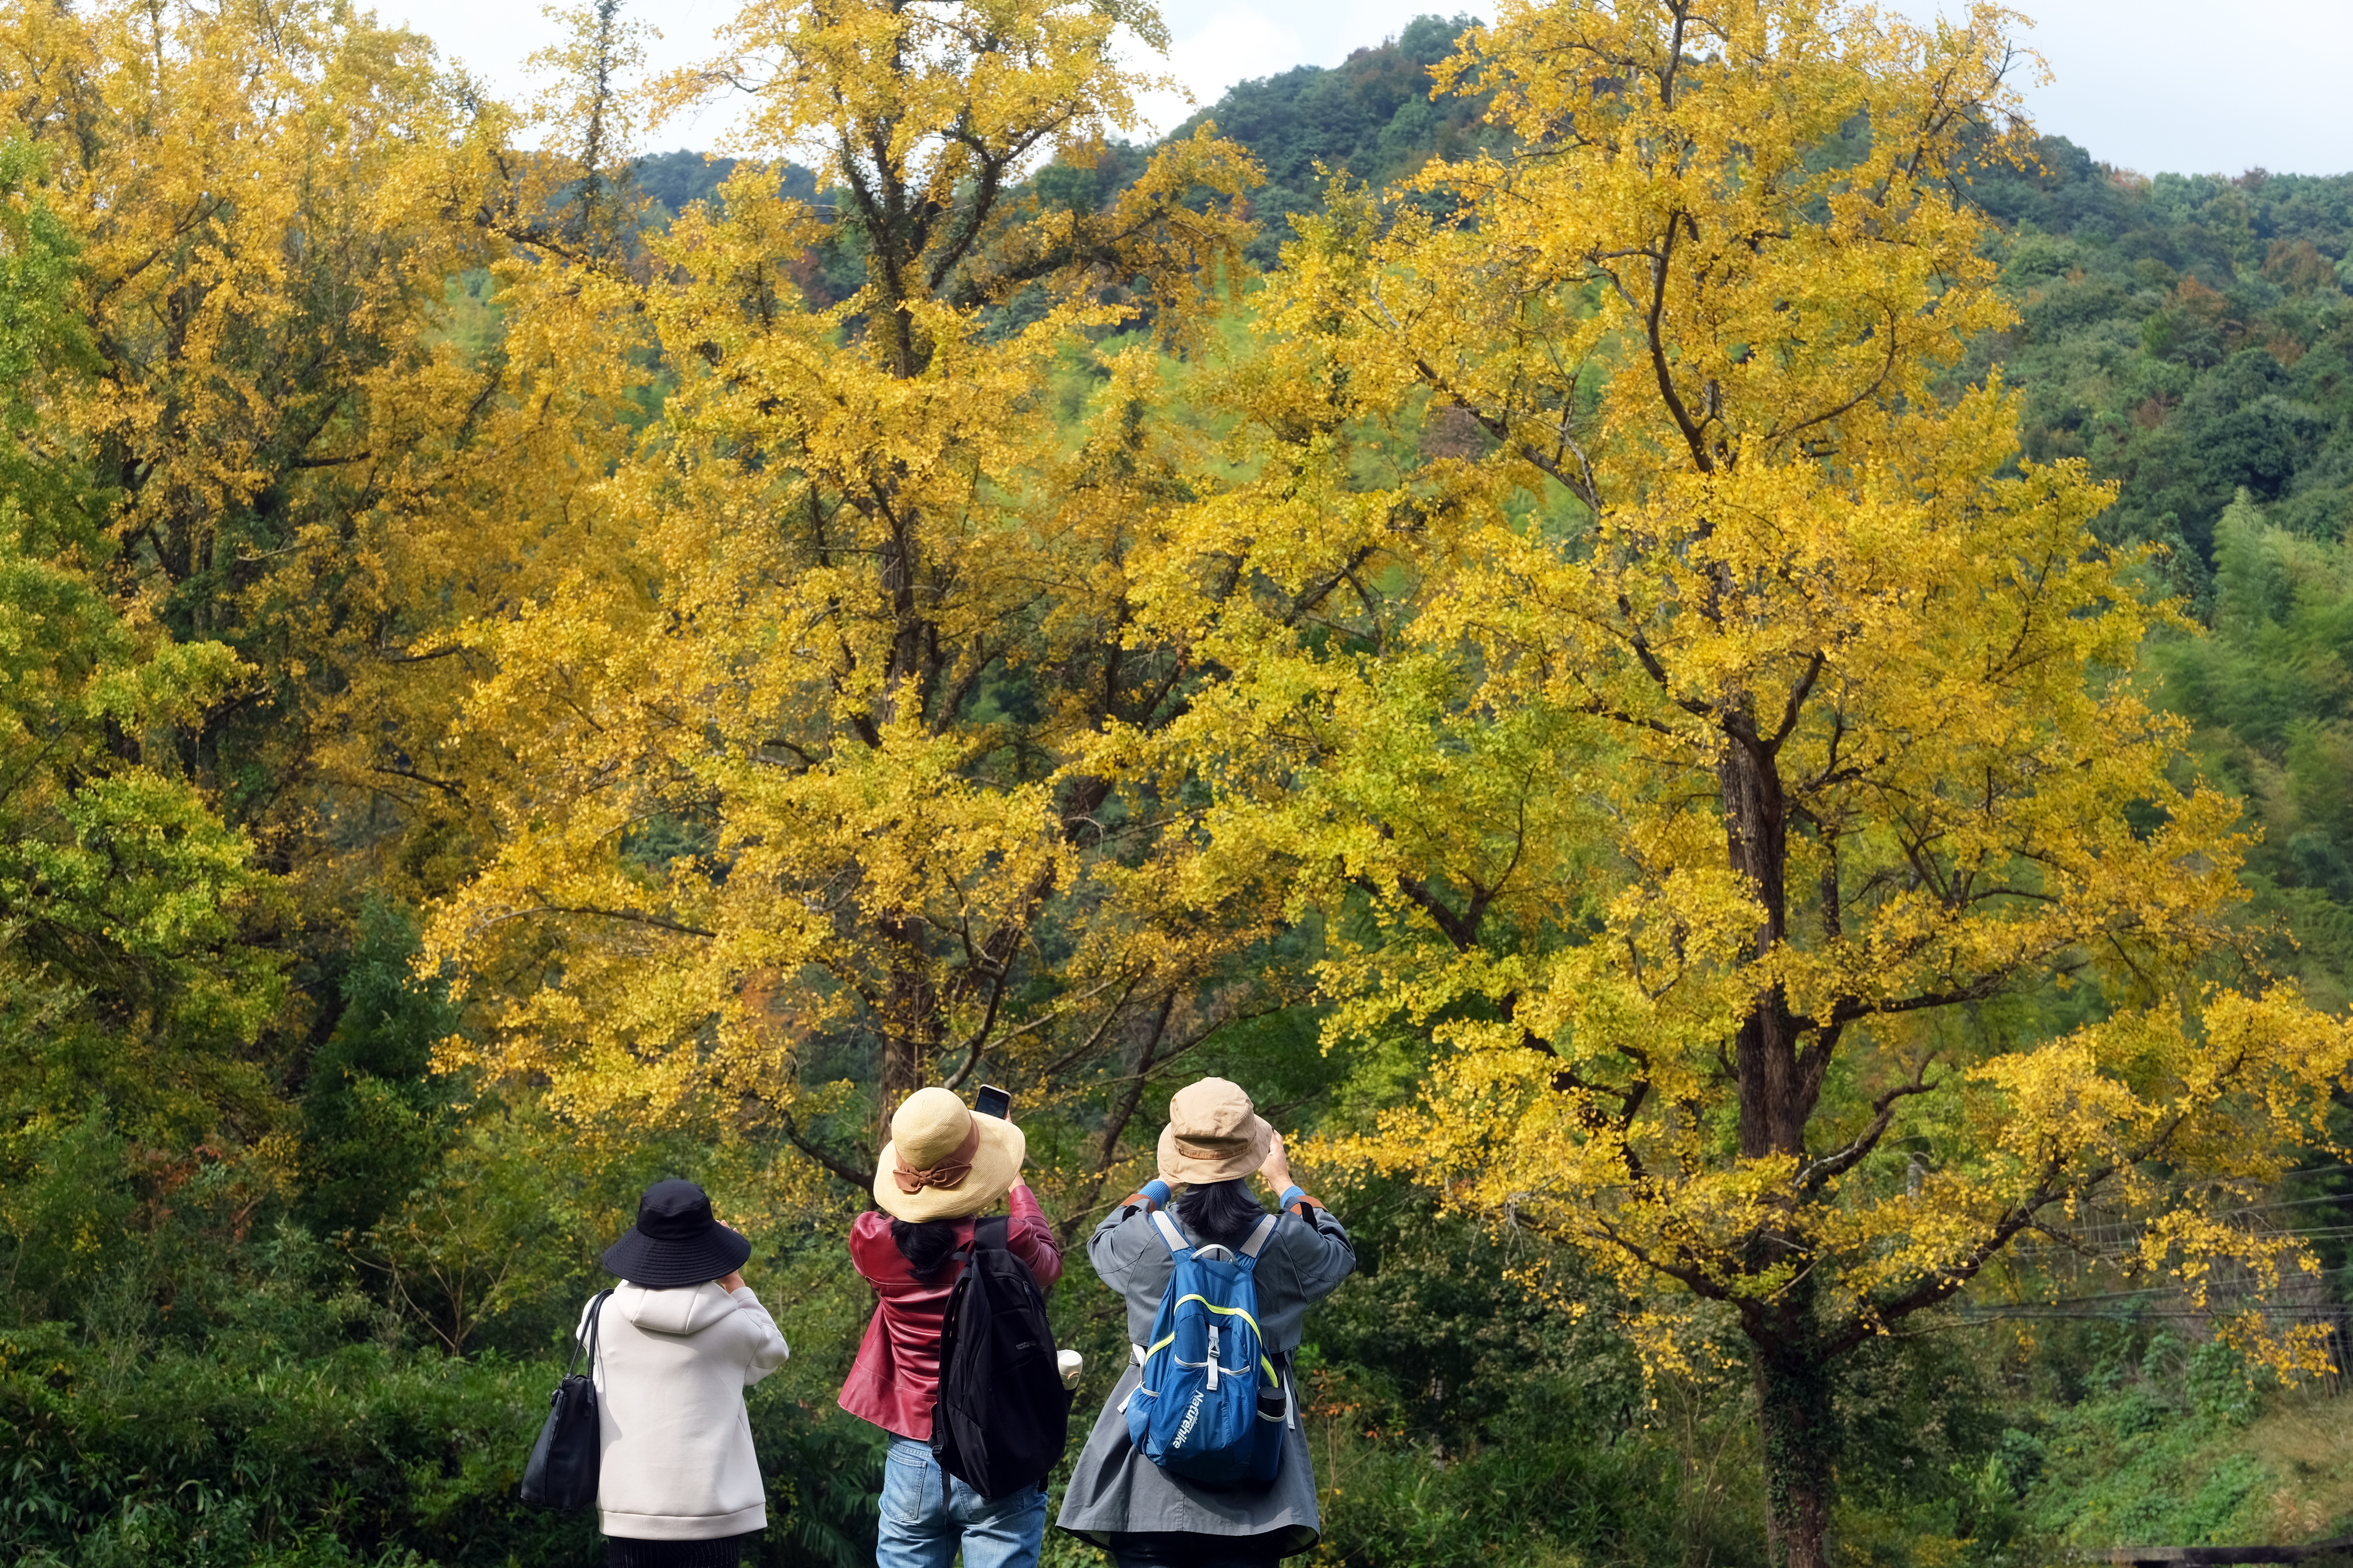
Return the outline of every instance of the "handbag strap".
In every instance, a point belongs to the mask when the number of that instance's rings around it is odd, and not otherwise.
[[[578,1364],[584,1346],[590,1363],[593,1376],[600,1329],[602,1305],[615,1292],[608,1289],[600,1291],[593,1298],[586,1314],[587,1324],[586,1339],[575,1335],[574,1349],[566,1368],[565,1377],[573,1376]]]

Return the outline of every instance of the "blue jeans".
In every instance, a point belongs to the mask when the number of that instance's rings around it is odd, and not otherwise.
[[[949,1568],[961,1547],[965,1568],[1035,1568],[1040,1551],[1047,1510],[1047,1492],[1043,1482],[996,1499],[984,1499],[962,1479],[949,1477],[941,1469],[927,1443],[894,1436],[888,1452],[881,1506],[877,1568]]]

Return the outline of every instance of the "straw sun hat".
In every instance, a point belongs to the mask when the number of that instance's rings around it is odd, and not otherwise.
[[[934,1086],[909,1095],[891,1119],[892,1141],[883,1147],[872,1189],[877,1206],[897,1218],[913,1222],[971,1216],[987,1209],[1008,1192],[1026,1157],[1026,1141],[1019,1129],[1005,1118],[975,1115],[952,1090]]]
[[[1240,1087],[1226,1079],[1211,1078],[1189,1085],[1172,1097],[1169,1121],[1158,1142],[1158,1163],[1161,1178],[1172,1184],[1203,1184],[1249,1176],[1258,1171],[1271,1149],[1274,1134],[1271,1125],[1255,1114],[1251,1100]]]

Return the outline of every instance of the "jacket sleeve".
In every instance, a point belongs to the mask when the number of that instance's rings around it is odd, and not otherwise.
[[[1061,1277],[1063,1267],[1060,1245],[1027,1184],[1017,1182],[1008,1194],[1010,1215],[1007,1247],[1029,1268],[1041,1291],[1053,1286]]]
[[[878,1288],[905,1271],[895,1243],[891,1237],[888,1216],[871,1209],[859,1215],[853,1223],[849,1239],[849,1253],[855,1269],[871,1284]]]
[[[1329,1295],[1356,1269],[1354,1247],[1342,1223],[1325,1208],[1305,1205],[1295,1212],[1303,1221],[1286,1249],[1297,1272],[1299,1289],[1306,1304],[1313,1305]]]
[[[741,1287],[730,1293],[739,1308],[739,1319],[750,1331],[752,1348],[744,1376],[745,1386],[755,1384],[785,1363],[789,1354],[788,1346],[777,1325],[749,1286]]]
[[[1124,1292],[1126,1275],[1140,1252],[1136,1233],[1124,1228],[1130,1226],[1151,1226],[1147,1209],[1132,1205],[1113,1209],[1091,1234],[1087,1246],[1090,1260],[1099,1277],[1113,1290]]]

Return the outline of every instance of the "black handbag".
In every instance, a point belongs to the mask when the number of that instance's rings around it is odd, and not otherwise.
[[[589,1373],[575,1373],[584,1345],[577,1339],[565,1374],[553,1394],[549,1413],[528,1461],[520,1489],[524,1503],[556,1510],[573,1510],[594,1502],[598,1492],[602,1436],[593,1377],[602,1306],[612,1290],[600,1291],[588,1306],[586,1348]]]

